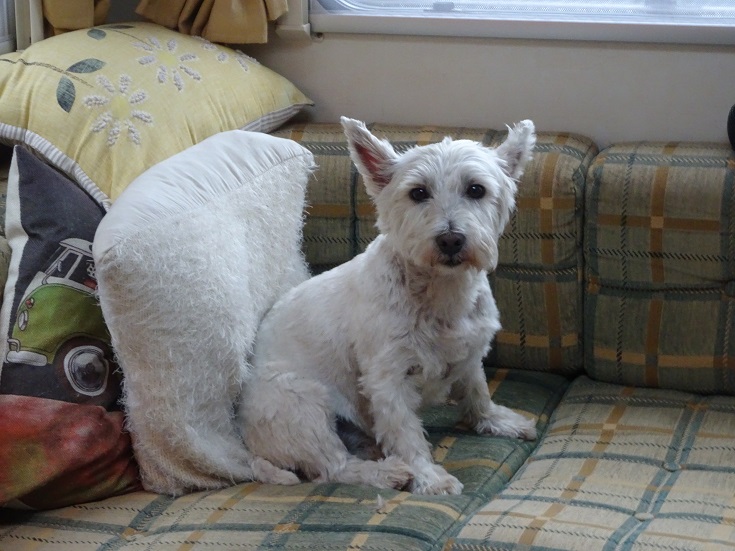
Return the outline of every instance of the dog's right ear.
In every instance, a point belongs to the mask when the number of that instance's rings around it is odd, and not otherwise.
[[[348,141],[348,146],[351,158],[364,179],[367,191],[373,197],[377,196],[380,192],[391,180],[398,156],[388,141],[379,139],[372,135],[363,122],[345,117],[341,117],[341,123]]]
[[[500,158],[506,162],[505,170],[508,175],[515,180],[519,180],[522,175],[527,164],[531,158],[533,149],[536,142],[535,128],[534,123],[530,120],[524,120],[515,124],[512,128],[508,127],[508,136],[504,142],[496,148],[496,152]]]

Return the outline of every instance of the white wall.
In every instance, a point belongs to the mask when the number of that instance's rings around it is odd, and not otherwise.
[[[327,34],[321,42],[286,42],[273,35],[269,45],[244,47],[246,52],[292,80],[317,103],[308,115],[312,120],[336,122],[341,114],[376,122],[470,126],[501,128],[506,124],[524,118],[532,118],[541,130],[570,131],[585,134],[602,146],[622,140],[726,140],[726,117],[735,100],[735,47],[674,46],[548,41],[521,41]],[[118,21],[133,17],[134,0],[116,0],[111,17]]]
[[[540,129],[578,132],[593,138],[601,146],[621,140],[726,140],[726,117],[735,100],[735,48],[663,46],[544,41],[525,41],[350,35],[326,35],[321,43],[293,44],[275,38],[268,46],[247,47],[247,52],[291,79],[317,103],[310,116],[316,121],[335,121],[343,114],[369,121],[420,124],[475,126],[501,128],[507,123],[531,117]]]

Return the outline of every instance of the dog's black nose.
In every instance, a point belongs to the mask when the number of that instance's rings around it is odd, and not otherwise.
[[[450,231],[441,234],[436,237],[436,243],[440,251],[444,254],[451,257],[455,255],[461,251],[466,241],[465,235],[457,232]]]

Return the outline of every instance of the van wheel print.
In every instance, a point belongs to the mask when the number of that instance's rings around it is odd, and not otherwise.
[[[84,338],[75,338],[66,342],[58,351],[54,360],[54,369],[58,380],[69,391],[80,396],[82,402],[106,407],[114,403],[120,390],[114,378],[116,365],[109,360],[111,353],[109,346],[104,343]]]

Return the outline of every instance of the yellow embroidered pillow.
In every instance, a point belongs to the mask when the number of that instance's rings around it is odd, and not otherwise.
[[[22,52],[0,56],[0,140],[10,143],[25,143],[78,182],[96,199],[108,206],[134,178],[155,164],[221,131],[240,129],[267,132],[274,129],[312,102],[289,81],[240,52],[148,22],[107,25],[60,35],[37,43]]]

